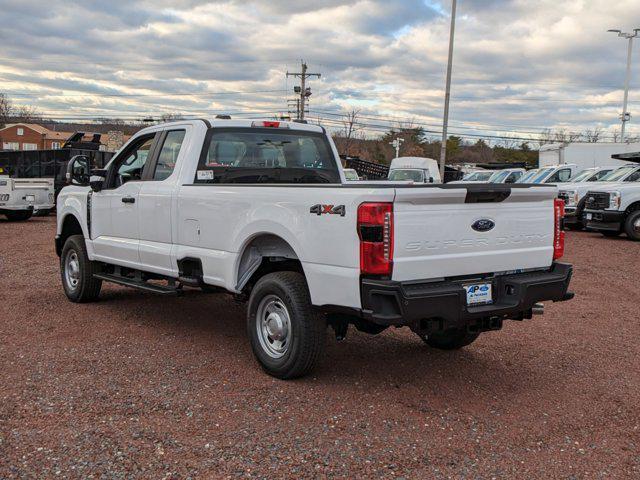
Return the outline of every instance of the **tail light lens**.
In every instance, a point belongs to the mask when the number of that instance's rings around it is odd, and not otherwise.
[[[360,266],[361,274],[370,275],[391,276],[393,267],[393,203],[362,203],[358,209],[358,232],[360,240]]]
[[[565,209],[565,205],[563,199],[554,199],[554,245],[553,260],[559,259],[564,256],[565,242],[565,233],[563,230],[563,221]]]

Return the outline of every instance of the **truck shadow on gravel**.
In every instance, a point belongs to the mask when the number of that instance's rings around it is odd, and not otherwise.
[[[294,381],[299,384],[314,383],[349,390],[357,383],[372,385],[383,384],[400,388],[404,386],[452,389],[480,391],[509,394],[519,391],[530,391],[545,383],[544,373],[518,357],[518,344],[509,344],[511,337],[498,338],[502,332],[484,333],[476,343],[457,351],[441,351],[430,348],[407,329],[390,329],[375,337],[363,334],[350,327],[347,339],[337,343],[331,329],[327,329],[326,349],[318,368],[308,377]],[[113,320],[126,326],[133,323],[143,326],[149,335],[164,339],[168,336],[173,336],[191,345],[196,344],[206,356],[207,351],[217,362],[246,365],[247,375],[265,376],[253,357],[246,332],[244,307],[236,304],[228,296],[188,291],[183,297],[159,298],[152,295],[109,285],[96,305]],[[183,348],[179,343],[174,348]]]

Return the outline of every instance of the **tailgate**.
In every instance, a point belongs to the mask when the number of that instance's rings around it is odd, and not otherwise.
[[[436,279],[485,273],[493,273],[551,266],[553,256],[554,212],[553,202],[558,190],[553,187],[516,187],[508,185],[484,185],[447,185],[436,187],[397,188],[394,204],[394,255],[393,280],[400,281]]]

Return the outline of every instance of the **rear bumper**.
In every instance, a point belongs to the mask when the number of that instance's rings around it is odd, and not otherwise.
[[[616,211],[592,210],[584,210],[583,219],[583,223],[586,225],[587,229],[602,231],[620,231],[624,220],[624,212]],[[589,220],[587,218],[588,214],[593,217]]]
[[[453,280],[441,282],[399,282],[362,279],[361,284],[361,300],[365,318],[379,325],[408,326],[417,331],[427,332],[434,329],[461,328],[472,328],[485,324],[490,320],[495,320],[500,326],[503,319],[517,319],[531,318],[532,309],[539,301],[564,301],[574,297],[568,290],[572,274],[572,265],[555,262],[549,270],[511,274],[471,280]],[[493,296],[493,303],[489,305],[475,306],[467,306],[464,284],[492,282]],[[477,327],[481,330],[493,328]]]
[[[31,205],[21,204],[11,204],[7,205],[0,205],[0,214],[7,212],[8,212],[34,211],[34,206],[30,204]]]

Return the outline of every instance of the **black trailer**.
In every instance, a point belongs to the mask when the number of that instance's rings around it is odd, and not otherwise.
[[[0,175],[8,175],[15,178],[53,178],[56,196],[66,183],[66,168],[69,160],[76,155],[85,155],[91,160],[92,168],[103,168],[113,156],[113,152],[100,151],[100,133],[92,134],[91,140],[85,141],[86,133],[82,132],[75,132],[64,144],[62,149],[54,150],[6,151],[0,151]]]
[[[354,157],[341,155],[340,157],[345,167],[353,169],[357,172],[360,177],[366,180],[383,180],[387,179],[389,171],[389,166],[364,160],[358,157]],[[462,179],[463,175],[463,172],[453,167],[445,166],[445,173],[443,181],[445,183]]]

